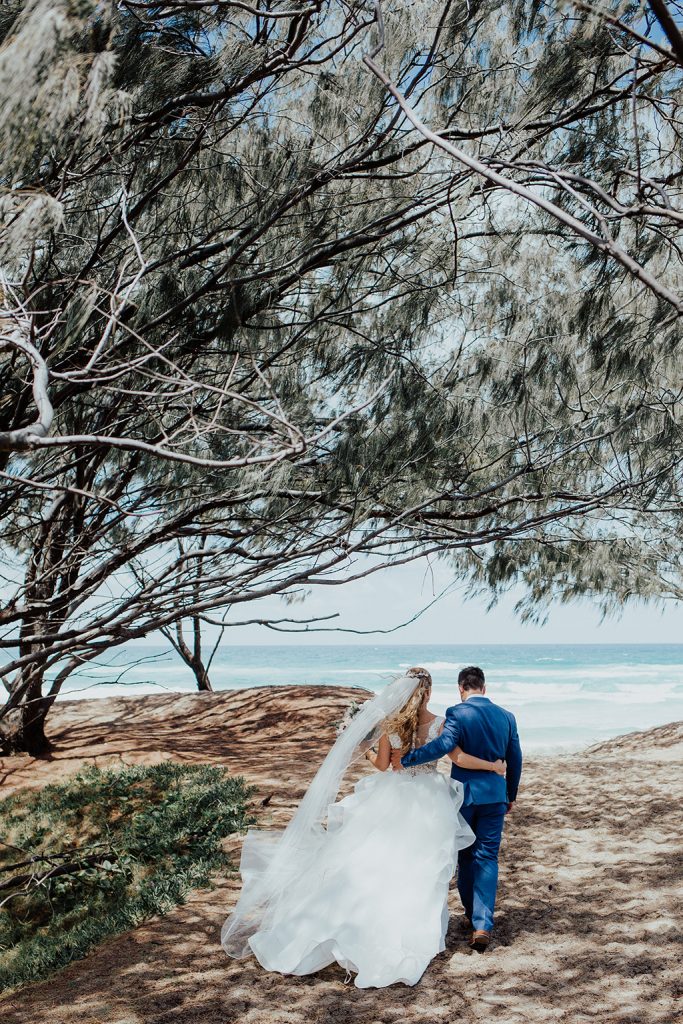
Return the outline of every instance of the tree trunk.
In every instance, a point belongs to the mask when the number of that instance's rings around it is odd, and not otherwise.
[[[213,690],[208,673],[202,661],[196,662],[193,659],[190,666],[194,673],[199,691],[204,691],[213,692]]]
[[[201,629],[201,619],[195,615],[192,619],[193,641],[193,649],[191,649],[185,640],[182,620],[178,620],[173,629],[165,629],[161,631],[195,676],[198,691],[213,692],[213,688],[210,681],[209,673],[202,654]]]
[[[26,753],[36,757],[45,757],[50,753],[51,745],[45,733],[45,721],[53,700],[40,696],[40,685],[34,683],[29,690],[13,708],[11,704],[11,696],[3,710],[0,720],[0,754],[7,755]]]

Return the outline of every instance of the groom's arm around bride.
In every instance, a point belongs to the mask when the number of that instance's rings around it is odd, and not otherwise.
[[[464,785],[464,803],[504,803],[511,805],[516,800],[522,771],[522,754],[515,717],[512,713],[494,703],[487,697],[483,671],[472,667],[461,671],[458,682],[462,703],[448,708],[444,725],[440,735],[425,745],[405,754],[400,761],[402,767],[407,768],[440,759],[459,747],[466,753],[489,761],[506,760],[507,768],[505,778],[491,772],[466,769],[454,763],[450,774]]]

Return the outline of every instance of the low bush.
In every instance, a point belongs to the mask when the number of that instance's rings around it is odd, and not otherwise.
[[[0,989],[39,979],[85,954],[97,943],[181,904],[191,889],[210,885],[212,872],[232,869],[220,841],[250,824],[246,805],[250,792],[241,778],[231,778],[221,767],[165,764],[101,770],[90,766],[64,783],[51,785],[38,792],[22,792],[0,802]]]

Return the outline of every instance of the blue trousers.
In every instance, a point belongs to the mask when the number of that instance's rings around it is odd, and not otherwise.
[[[468,804],[461,807],[460,812],[474,832],[476,839],[471,846],[459,851],[457,884],[464,910],[475,930],[492,931],[498,878],[498,857],[507,806],[505,802],[484,804]]]

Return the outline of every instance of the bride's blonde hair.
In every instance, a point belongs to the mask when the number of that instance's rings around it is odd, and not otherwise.
[[[399,736],[402,750],[412,749],[416,744],[419,714],[425,699],[432,686],[432,678],[429,672],[421,667],[412,667],[406,672],[406,676],[415,676],[418,681],[417,686],[403,707],[386,721],[385,731],[387,735],[393,733]]]

